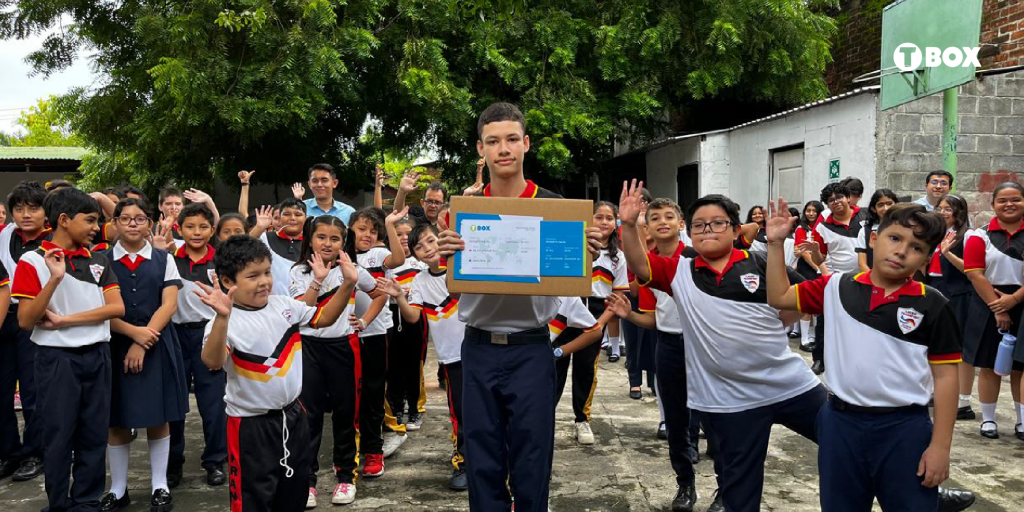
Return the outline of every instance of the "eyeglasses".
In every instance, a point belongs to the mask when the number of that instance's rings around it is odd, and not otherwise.
[[[835,204],[840,202],[844,199],[846,199],[846,196],[838,195],[840,196],[834,196],[826,201],[827,204]]]
[[[944,180],[936,180],[934,179],[929,182],[930,185],[935,186],[949,186],[950,184],[948,181]]]
[[[428,199],[429,200],[424,200],[423,203],[427,206],[439,207],[445,204],[441,201]]]
[[[123,215],[118,217],[118,223],[125,225],[129,225],[134,222],[137,225],[141,225],[146,223],[150,220],[148,217],[143,215],[135,216],[129,216]]]
[[[724,220],[716,220],[709,222],[702,222],[698,221],[691,224],[692,234],[702,234],[707,233],[709,229],[714,233],[721,233],[726,231],[732,224],[730,221]]]
[[[935,212],[942,213],[954,213],[954,209],[950,207],[937,207],[936,209],[935,207]]]

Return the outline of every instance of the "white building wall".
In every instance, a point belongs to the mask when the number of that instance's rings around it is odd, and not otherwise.
[[[863,180],[866,192],[875,190],[875,140],[877,95],[869,92],[813,107],[775,119],[735,129],[729,132],[728,159],[730,164],[729,195],[744,208],[754,204],[765,204],[770,198],[769,182],[772,151],[803,144],[804,150],[803,200],[817,199],[820,191],[828,182],[829,161],[836,158],[840,159],[840,178],[854,176]]]
[[[678,200],[678,186],[676,178],[679,167],[690,164],[700,163],[701,155],[699,135],[648,151],[645,155],[646,159],[647,179],[645,185],[655,198],[662,197]],[[703,191],[703,172],[700,178],[700,187]]]
[[[708,134],[704,136],[700,146],[700,196],[711,194],[718,194],[729,195],[730,189],[729,132]]]

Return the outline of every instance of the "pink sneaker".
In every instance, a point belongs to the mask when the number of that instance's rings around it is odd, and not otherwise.
[[[309,492],[305,509],[312,509],[316,508],[318,504],[317,497],[317,491],[315,487],[309,487]]]
[[[346,505],[354,502],[356,495],[356,488],[354,484],[346,483],[338,483],[335,488],[332,497],[332,504],[339,505]]]

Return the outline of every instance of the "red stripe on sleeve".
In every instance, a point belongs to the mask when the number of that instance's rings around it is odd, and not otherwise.
[[[825,288],[831,276],[823,276],[816,279],[803,282],[796,285],[797,289],[797,303],[800,313],[817,315],[823,313],[823,301]]]
[[[986,245],[983,239],[977,236],[973,236],[965,241],[963,262],[964,266],[964,272],[976,270],[984,270],[986,267],[985,259],[986,253]]]
[[[12,286],[12,296],[30,298],[35,298],[41,293],[42,287],[36,268],[23,259],[18,262],[15,272],[15,277]]]

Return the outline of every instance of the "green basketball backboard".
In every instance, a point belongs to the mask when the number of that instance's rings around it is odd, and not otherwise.
[[[976,69],[975,63],[979,44],[983,0],[901,0],[890,5],[883,10],[881,53],[881,108],[885,110],[974,80]]]

